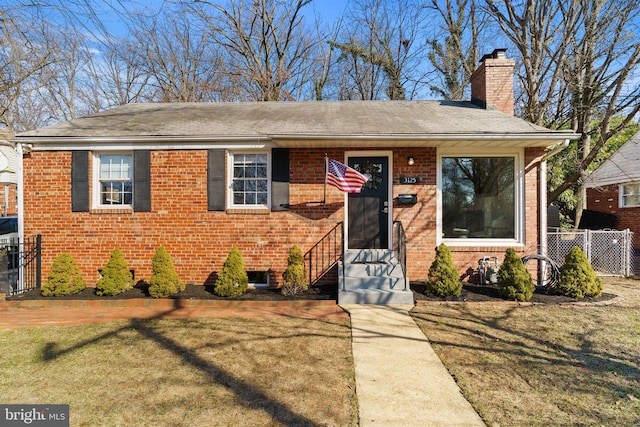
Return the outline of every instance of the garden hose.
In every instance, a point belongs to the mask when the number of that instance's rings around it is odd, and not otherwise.
[[[546,264],[545,268],[545,272],[542,276],[542,282],[536,285],[536,289],[541,290],[547,292],[557,284],[559,279],[559,268],[556,262],[549,258],[543,255],[537,254],[533,254],[522,257],[522,262],[526,265],[528,261],[533,260],[540,261],[544,261]],[[547,272],[550,274],[546,274]]]

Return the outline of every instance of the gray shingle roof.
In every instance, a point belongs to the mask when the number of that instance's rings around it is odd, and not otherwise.
[[[554,132],[500,112],[482,109],[468,102],[440,101],[344,101],[340,102],[295,102],[131,104],[48,127],[19,134],[16,139],[38,144],[38,140],[57,138],[63,139],[157,137],[165,138],[197,136],[210,138],[253,137],[266,137],[271,139],[320,138],[365,136],[369,137],[424,138],[463,136],[487,137],[499,135],[511,135],[515,138],[539,138],[548,140],[566,138],[559,132]]]
[[[595,187],[636,181],[640,181],[640,133],[636,133],[594,171],[585,181],[585,186],[590,188]]]

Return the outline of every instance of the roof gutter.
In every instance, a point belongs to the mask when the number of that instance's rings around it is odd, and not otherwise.
[[[165,143],[186,142],[199,143],[222,142],[245,142],[287,140],[327,140],[340,139],[359,140],[363,139],[394,140],[465,140],[469,139],[478,140],[520,140],[525,139],[548,140],[571,139],[578,135],[555,132],[540,132],[520,133],[455,133],[401,134],[285,134],[225,135],[150,135],[88,136],[18,136],[12,139],[12,143],[34,144],[87,143],[97,144],[125,142],[140,143]]]
[[[540,158],[540,162],[544,162],[566,148],[567,148],[570,143],[570,139],[565,139],[565,140],[558,143],[554,146],[553,146],[551,150],[546,153]],[[574,135],[577,137],[580,135],[576,134]]]

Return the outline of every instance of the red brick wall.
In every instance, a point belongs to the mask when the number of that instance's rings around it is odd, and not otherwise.
[[[634,248],[640,249],[640,207],[619,207],[619,185],[611,185],[607,186],[587,189],[587,209],[595,211],[613,214],[616,216],[616,223],[615,228],[619,230],[629,229],[634,235]]]
[[[3,185],[5,184],[0,184],[0,216],[14,216],[18,214],[17,205],[17,185],[15,184]],[[8,204],[7,209],[5,209],[5,192],[8,196]]]
[[[151,274],[151,260],[158,246],[163,244],[171,255],[181,278],[187,283],[204,284],[211,281],[215,272],[219,271],[231,247],[235,244],[241,250],[248,270],[272,270],[272,284],[281,283],[289,248],[296,243],[305,252],[338,222],[344,220],[344,194],[329,185],[326,191],[326,203],[322,203],[324,192],[324,155],[340,160],[344,159],[344,149],[291,149],[290,154],[290,212],[236,210],[224,212],[208,212],[207,207],[207,150],[171,151],[151,151],[151,182],[152,212],[132,212],[126,209],[113,211],[71,212],[70,174],[71,152],[33,152],[24,159],[25,203],[25,236],[42,234],[43,258],[43,277],[47,277],[52,260],[61,252],[69,252],[75,259],[88,283],[93,287],[99,278],[98,270],[108,262],[110,252],[117,247],[123,251],[131,269],[135,270],[136,280],[148,280]],[[393,164],[394,198],[403,193],[418,193],[418,203],[414,205],[394,205],[394,219],[402,221],[408,237],[408,275],[413,280],[425,278],[436,248],[436,148],[406,148],[394,150]],[[528,253],[535,252],[537,241],[538,210],[537,205],[537,167],[530,167],[525,176],[526,247],[519,252]],[[502,258],[507,247],[468,247],[452,249],[456,263],[462,274],[477,267],[477,261],[481,256],[496,255]],[[399,185],[401,175],[419,176],[421,185]],[[526,150],[526,164],[542,150]],[[411,154],[415,159],[415,165],[408,167],[406,159]]]

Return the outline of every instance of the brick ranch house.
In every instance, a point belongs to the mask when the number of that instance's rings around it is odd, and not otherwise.
[[[451,248],[461,276],[468,280],[480,257],[489,255],[502,256],[509,246],[523,255],[544,250],[546,223],[546,149],[565,145],[575,134],[538,127],[513,116],[513,61],[506,58],[502,49],[484,57],[472,80],[472,101],[384,101],[143,104],[128,105],[19,135],[14,140],[23,157],[23,233],[27,236],[42,234],[44,278],[55,256],[66,251],[75,258],[87,283],[95,283],[113,248],[121,248],[137,280],[149,280],[153,254],[161,244],[167,248],[183,281],[195,284],[211,284],[233,245],[239,248],[254,281],[280,286],[289,248],[296,243],[306,253],[327,234],[343,228],[340,240],[350,255],[339,275],[335,266],[328,276],[333,279],[351,274],[347,266],[366,259],[380,265],[399,239],[394,230],[401,223],[406,233],[406,276],[412,280],[426,278],[437,245],[444,242]],[[372,178],[360,194],[347,194],[325,184],[325,155],[369,174]],[[384,268],[362,266],[369,274],[385,276]]]
[[[625,143],[593,172],[584,182],[587,189],[587,206],[589,210],[613,215],[615,218],[613,227],[619,230],[628,229],[634,233],[634,248],[637,256],[640,256],[640,215],[640,133],[637,133]]]

